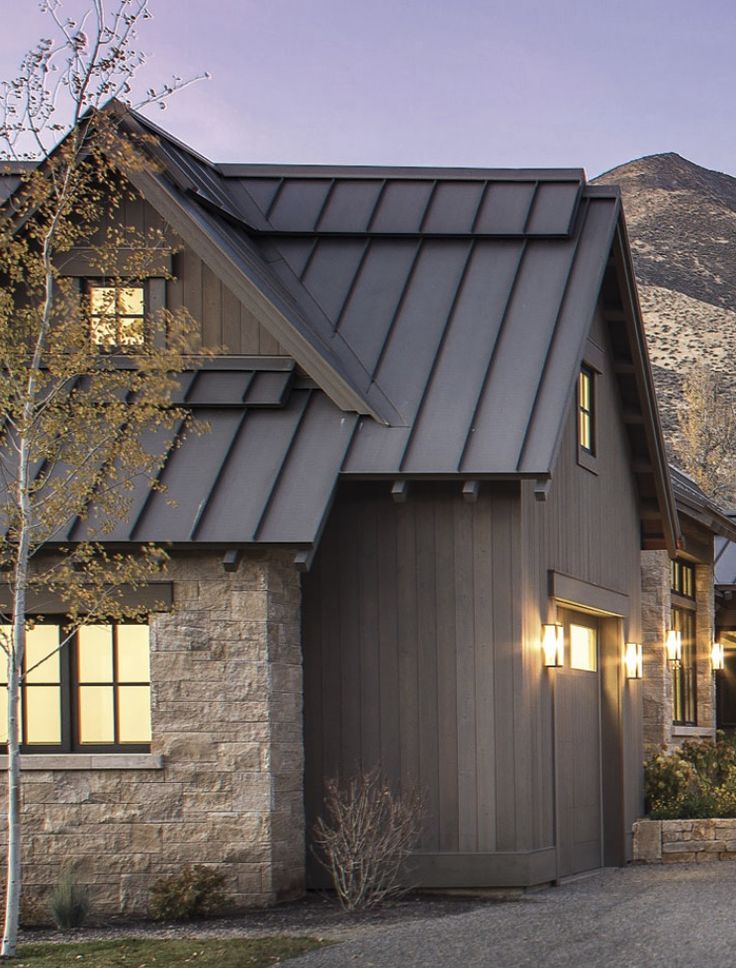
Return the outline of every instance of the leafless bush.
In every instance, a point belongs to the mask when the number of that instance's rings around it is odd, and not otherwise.
[[[373,769],[356,775],[344,786],[334,779],[326,781],[325,818],[320,817],[314,826],[315,855],[330,874],[340,903],[346,911],[372,908],[385,900],[403,894],[407,888],[402,879],[404,865],[412,848],[418,839],[421,819],[421,798],[416,790],[403,797],[396,796],[379,770]]]

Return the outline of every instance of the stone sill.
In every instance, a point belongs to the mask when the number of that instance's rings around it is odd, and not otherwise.
[[[151,753],[132,754],[120,753],[119,754],[21,754],[21,771],[32,771],[140,770],[163,769],[163,755]],[[8,756],[3,754],[0,758],[0,771],[8,769]]]
[[[714,737],[715,732],[714,728],[709,727],[689,726],[672,726],[672,735],[679,737]]]

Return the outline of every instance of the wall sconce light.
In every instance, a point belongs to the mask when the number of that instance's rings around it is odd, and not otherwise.
[[[670,629],[667,633],[666,642],[667,660],[672,663],[679,663],[682,658],[682,640],[681,631],[674,629]]]
[[[642,644],[630,642],[625,645],[625,657],[626,677],[629,679],[641,679],[643,670],[642,649]]]
[[[717,641],[713,643],[711,655],[712,668],[714,672],[716,671],[723,670],[725,666],[724,658],[724,646],[719,642]]]
[[[564,663],[564,629],[562,624],[544,624],[542,627],[542,645],[544,664],[547,667],[561,667]]]

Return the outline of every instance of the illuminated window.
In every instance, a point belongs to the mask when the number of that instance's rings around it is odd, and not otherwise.
[[[584,365],[579,372],[577,401],[578,407],[578,446],[589,455],[595,455],[594,389],[594,380],[593,371]]]
[[[571,623],[569,627],[570,653],[570,667],[575,669],[594,672],[597,668],[597,634],[595,629],[587,626],[576,625]]]
[[[91,337],[94,344],[105,350],[124,350],[143,345],[145,336],[145,310],[144,287],[139,285],[114,286],[88,282],[87,287],[89,302]]]
[[[682,640],[682,657],[680,662],[673,665],[673,720],[676,724],[697,725],[697,667],[696,644],[696,616],[695,605],[681,600],[695,598],[695,568],[693,564],[677,559],[672,562],[672,577],[671,584],[673,596],[680,596],[672,608],[672,617],[673,627],[681,632]]]
[[[116,624],[81,627],[63,648],[59,649],[63,628],[58,624],[44,624],[28,630],[24,668],[26,672],[21,698],[22,746],[23,752],[72,752],[145,751],[149,749],[151,737],[150,695],[149,629],[146,625]],[[7,692],[0,692],[0,742],[7,742]],[[1,662],[3,683],[7,684],[5,664]],[[8,626],[1,628],[7,636]]]
[[[694,587],[694,566],[678,559],[672,560],[672,591],[689,598],[694,598],[695,594]]]

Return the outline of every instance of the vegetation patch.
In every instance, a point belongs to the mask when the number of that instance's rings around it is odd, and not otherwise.
[[[199,968],[261,968],[282,963],[323,945],[328,942],[310,938],[275,937],[271,938],[210,939],[204,940],[119,939],[68,944],[39,944],[23,945],[19,948],[17,961],[12,962],[17,968],[66,968],[70,966],[90,968],[179,968],[190,964]]]
[[[662,750],[645,761],[645,790],[648,816],[654,820],[677,819],[736,818],[736,739],[719,734],[716,741],[687,741],[679,748],[672,751]]]

